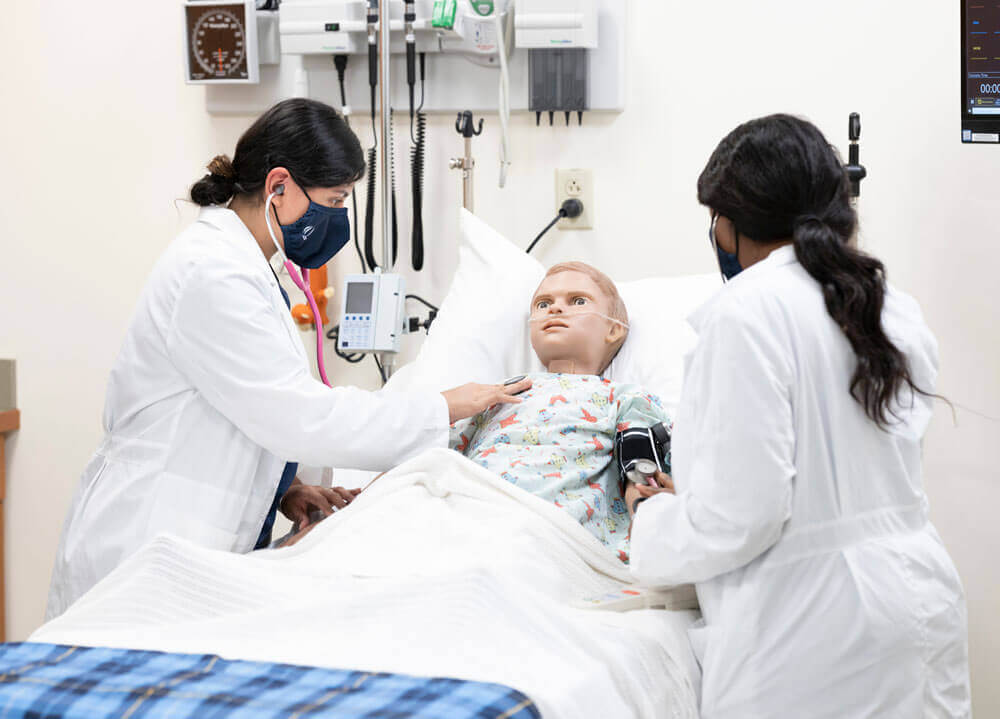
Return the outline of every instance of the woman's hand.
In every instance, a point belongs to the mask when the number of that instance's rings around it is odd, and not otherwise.
[[[334,508],[340,509],[346,506],[360,493],[361,489],[349,490],[342,487],[328,488],[315,485],[305,485],[296,479],[292,486],[287,490],[280,503],[280,510],[293,524],[297,524],[300,530],[310,526],[310,512],[317,510],[325,517],[333,513]]]
[[[471,383],[446,391],[442,393],[448,405],[450,422],[455,422],[475,415],[497,404],[514,404],[522,402],[516,395],[531,388],[532,384],[531,379],[524,379],[512,385],[487,385]]]
[[[637,500],[643,500],[661,493],[675,493],[674,485],[671,477],[665,473],[658,472],[653,476],[658,486],[654,487],[647,485],[637,485],[631,482],[627,485],[624,498],[630,515],[634,517],[635,512],[638,507]]]

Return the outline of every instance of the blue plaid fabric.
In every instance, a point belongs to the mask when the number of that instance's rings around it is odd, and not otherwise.
[[[120,649],[90,648],[34,643],[0,644],[0,716],[11,719],[295,719],[302,717],[330,717],[345,719],[541,719],[533,702],[522,694],[505,686],[443,678],[430,678],[246,661],[228,661],[212,655],[194,655]]]

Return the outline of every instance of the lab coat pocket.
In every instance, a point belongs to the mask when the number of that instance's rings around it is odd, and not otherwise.
[[[224,490],[210,484],[169,472],[162,472],[158,478],[154,501],[150,536],[165,533],[174,534],[206,548],[232,551],[236,548],[240,521],[247,498]]]

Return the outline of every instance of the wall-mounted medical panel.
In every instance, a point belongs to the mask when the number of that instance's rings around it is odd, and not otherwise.
[[[625,107],[627,0],[494,0],[453,0],[453,5],[427,0],[416,0],[413,30],[417,53],[426,53],[423,87],[418,79],[417,98],[422,98],[424,113],[452,113],[468,109],[479,115],[498,112],[500,67],[498,55],[501,39],[508,48],[509,102],[512,113],[533,110],[529,55],[543,46],[547,32],[551,49],[585,47],[585,72],[575,74],[586,78],[586,112],[622,112]],[[347,104],[355,116],[370,113],[368,42],[370,26],[364,0],[283,0],[279,9],[280,64],[261,66],[258,84],[206,87],[206,109],[213,114],[258,114],[278,100],[296,96],[308,96],[340,107],[341,99],[334,55],[348,55],[345,82]],[[398,0],[390,0],[392,106],[401,111],[409,106],[403,2]]]

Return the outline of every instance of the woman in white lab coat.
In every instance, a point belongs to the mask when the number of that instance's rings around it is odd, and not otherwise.
[[[930,521],[921,476],[921,440],[930,419],[938,363],[936,343],[914,300],[886,285],[882,263],[855,248],[856,217],[842,165],[820,132],[806,121],[779,115],[744,123],[722,141],[699,179],[699,201],[711,210],[711,238],[728,284],[690,319],[700,338],[688,364],[673,440],[673,494],[663,491],[635,504],[631,564],[635,577],[649,584],[696,583],[705,625],[690,632],[703,672],[701,712],[704,719],[916,717],[966,717],[970,715],[966,609],[961,583],[947,552]]]
[[[55,617],[141,545],[160,533],[170,533],[211,548],[244,553],[267,543],[277,505],[294,520],[306,523],[309,509],[329,510],[350,500],[351,493],[305,486],[295,480],[295,463],[384,470],[431,446],[447,446],[449,421],[472,415],[497,402],[510,402],[528,383],[509,387],[469,385],[443,393],[371,393],[352,388],[328,388],[311,376],[303,345],[269,260],[276,253],[302,267],[319,268],[349,241],[349,227],[343,203],[365,168],[362,147],[341,116],[322,103],[297,98],[277,104],[254,123],[240,139],[232,162],[220,155],[209,165],[210,173],[192,187],[191,199],[203,208],[198,219],[169,246],[150,276],[109,378],[104,415],[105,438],[83,473],[64,528],[52,578],[47,616]]]

